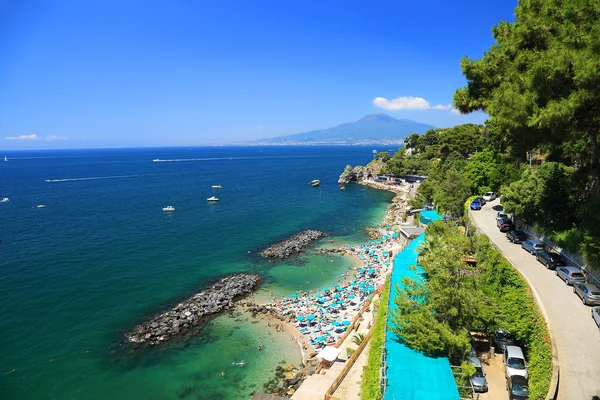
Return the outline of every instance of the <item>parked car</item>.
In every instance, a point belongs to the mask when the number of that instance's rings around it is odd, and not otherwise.
[[[470,209],[473,210],[481,210],[482,206],[482,205],[479,199],[475,199],[471,202],[470,207]]]
[[[505,218],[509,218],[508,215],[501,211],[498,211],[496,216],[496,220],[499,220]]]
[[[600,307],[596,306],[597,307],[592,307],[591,313],[593,319],[599,328],[600,328]]]
[[[507,347],[515,344],[515,338],[510,332],[501,330],[497,330],[494,338],[494,342],[497,350],[502,353]]]
[[[576,267],[568,266],[561,266],[556,268],[555,272],[558,277],[565,281],[566,285],[572,285],[575,283],[585,283],[585,279],[582,273],[580,268]]]
[[[527,240],[527,235],[525,232],[518,230],[511,230],[506,233],[506,237],[513,243],[518,244],[522,242],[523,241]]]
[[[505,366],[505,375],[508,380],[513,376],[518,375],[522,376],[528,380],[528,372],[527,367],[523,353],[521,348],[517,346],[506,346],[503,355],[503,362]]]
[[[484,197],[478,197],[477,199],[479,200],[482,206],[483,206],[487,203],[485,199],[482,198]]]
[[[514,230],[514,225],[512,221],[507,218],[497,219],[497,225],[501,232],[505,232],[507,231]]]
[[[522,248],[529,252],[533,255],[537,254],[538,251],[543,251],[545,250],[545,246],[542,242],[534,240],[526,240],[521,243],[521,248]]]
[[[476,370],[475,374],[470,377],[470,381],[474,391],[477,392],[488,392],[488,384],[486,378],[485,372],[483,370],[482,364],[480,360],[476,357],[469,357],[468,360],[470,364],[474,366]]]
[[[573,286],[573,291],[581,298],[584,305],[600,305],[600,289],[596,286],[592,284],[580,283],[575,283]]]
[[[558,254],[554,252],[536,251],[536,257],[537,261],[545,265],[547,269],[554,269],[559,266],[565,265],[564,259]]]
[[[493,192],[487,192],[482,196],[485,201],[492,201],[496,199],[496,194]]]
[[[524,400],[529,399],[529,394],[528,379],[519,375],[515,375],[506,380],[507,389],[509,393],[509,400]]]

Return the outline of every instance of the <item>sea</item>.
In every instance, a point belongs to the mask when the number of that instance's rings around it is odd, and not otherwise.
[[[261,294],[288,295],[300,290],[318,289],[330,285],[353,264],[346,257],[309,250],[286,261],[269,262],[256,254],[267,246],[306,229],[320,229],[329,235],[317,246],[360,242],[366,239],[365,227],[380,225],[393,194],[351,184],[342,192],[336,181],[346,165],[364,165],[373,158],[372,150],[387,151],[396,149],[350,146],[304,147],[206,147],[17,151],[0,153],[0,198],[10,198],[0,206],[0,399],[248,399],[273,377],[277,365],[301,362],[298,346],[287,339],[271,339],[259,353],[256,346],[269,338],[266,325],[241,312],[223,314],[204,326],[198,335],[152,348],[136,348],[127,343],[124,335],[137,324],[202,290],[219,278],[237,272],[259,273],[264,279]],[[322,181],[318,189],[308,184],[313,178]],[[176,211],[166,213],[161,208],[171,205]],[[213,195],[220,199],[214,204],[206,200]]]

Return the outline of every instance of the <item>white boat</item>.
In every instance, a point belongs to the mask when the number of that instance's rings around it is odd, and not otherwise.
[[[45,205],[44,204],[40,204],[35,207],[37,208],[45,208]]]
[[[10,198],[7,197],[3,198],[1,201],[0,199],[0,203],[4,203],[9,201],[9,199]]]
[[[158,159],[153,159],[153,162],[159,162],[162,160]]]
[[[220,185],[212,185],[212,188],[215,189],[220,189],[223,187]]]
[[[4,158],[5,163],[6,162],[8,161],[7,156],[4,157]]]
[[[220,200],[216,197],[214,196],[210,197],[206,200],[210,202],[216,202]]]
[[[169,205],[169,206],[162,208],[162,210],[166,212],[175,211],[175,208],[174,207]]]
[[[314,187],[318,187],[320,184],[320,180],[313,180],[308,183]]]

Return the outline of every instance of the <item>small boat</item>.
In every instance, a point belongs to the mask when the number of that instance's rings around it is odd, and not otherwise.
[[[35,207],[37,208],[45,208],[45,204],[40,204]]]
[[[320,184],[320,180],[313,180],[308,183],[314,187],[318,187]]]
[[[159,162],[162,160],[158,159],[153,159],[153,162]]]
[[[7,156],[4,157],[4,158],[5,163],[6,162],[8,161]]]
[[[342,191],[346,191],[346,187],[345,186],[341,186],[343,187],[340,187],[341,192]]]
[[[220,185],[212,185],[212,188],[215,189],[222,189],[222,186]]]
[[[169,205],[169,206],[162,208],[163,211],[168,212],[175,211],[175,208],[174,207]]]
[[[4,203],[9,201],[9,199],[10,198],[7,197],[3,198],[1,201],[0,199],[0,203]]]
[[[220,200],[216,197],[214,196],[210,197],[206,200],[210,202],[216,202]]]

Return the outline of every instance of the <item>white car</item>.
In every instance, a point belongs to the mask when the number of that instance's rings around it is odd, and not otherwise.
[[[482,196],[484,200],[488,202],[492,201],[496,199],[496,195],[495,192],[487,192]]]
[[[507,219],[509,218],[508,215],[503,212],[499,211],[500,212],[497,212],[496,220]]]
[[[600,326],[600,306],[596,306],[591,309],[591,314],[593,319],[599,328]]]

